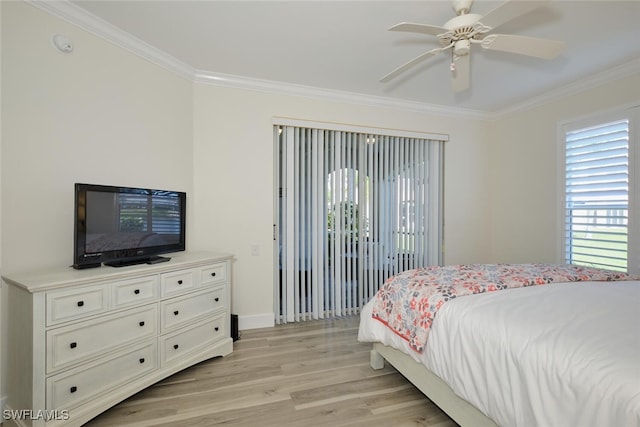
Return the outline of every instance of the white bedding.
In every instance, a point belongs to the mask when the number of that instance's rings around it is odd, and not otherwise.
[[[444,380],[455,392],[501,426],[580,426],[609,427],[640,426],[640,281],[586,282],[549,284],[460,297],[447,302],[437,313],[424,353],[420,354],[409,348],[407,342],[392,332],[380,322],[371,318],[371,302],[363,308],[358,340],[369,342],[379,342],[399,349],[424,365]]]

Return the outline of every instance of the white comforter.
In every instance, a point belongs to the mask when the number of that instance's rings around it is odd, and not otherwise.
[[[437,313],[424,353],[420,355],[408,347],[407,342],[393,333],[378,321],[371,318],[371,302],[362,310],[359,341],[376,341],[398,348],[424,365],[448,383],[455,393],[472,404],[501,426],[551,426],[640,427],[640,281],[622,282],[586,282],[549,284],[460,297],[447,302]]]

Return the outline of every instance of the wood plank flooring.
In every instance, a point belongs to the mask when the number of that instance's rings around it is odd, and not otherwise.
[[[180,372],[146,389],[115,406],[88,423],[86,427],[203,426],[413,426],[452,427],[457,425],[402,376],[389,366],[375,372],[369,365],[370,344],[357,342],[358,316],[281,325],[271,328],[242,331],[240,339],[234,343],[234,352],[227,357],[211,359]]]

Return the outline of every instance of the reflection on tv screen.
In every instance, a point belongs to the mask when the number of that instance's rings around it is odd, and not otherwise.
[[[180,199],[176,193],[168,192],[158,192],[150,194],[120,193],[111,193],[87,191],[86,209],[87,213],[85,249],[89,253],[95,253],[105,251],[150,247],[179,243],[181,226]]]

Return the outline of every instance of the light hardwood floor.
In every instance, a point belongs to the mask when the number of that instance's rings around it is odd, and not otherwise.
[[[234,352],[227,357],[211,359],[176,374],[129,398],[88,423],[86,427],[125,426],[333,426],[417,426],[452,427],[457,425],[390,366],[386,366],[383,370],[373,371],[368,364],[371,345],[357,341],[358,316],[280,325],[273,328],[242,331],[240,339],[234,343]]]

